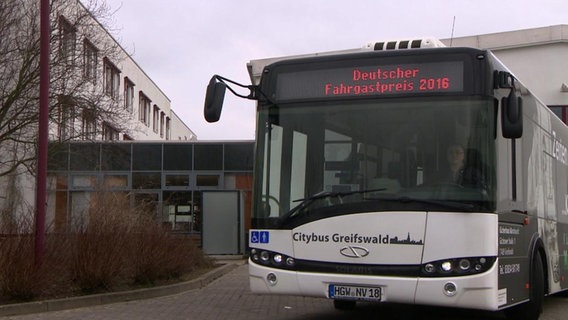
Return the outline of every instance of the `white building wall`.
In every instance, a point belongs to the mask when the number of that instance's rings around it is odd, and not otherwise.
[[[568,105],[568,92],[562,91],[562,84],[568,85],[568,24],[547,27],[530,29],[450,39],[443,39],[442,42],[448,46],[457,47],[463,46],[490,50],[538,97],[546,104],[550,106],[561,105]]]
[[[120,70],[120,85],[118,89],[119,95],[118,103],[120,107],[124,106],[125,77],[134,84],[134,100],[132,105],[131,116],[128,122],[128,138],[135,140],[169,140],[172,136],[171,134],[174,130],[183,136],[195,135],[179,117],[177,121],[173,122],[173,111],[171,105],[171,101],[152,79],[148,76],[129,54],[120,45],[108,31],[100,24],[93,19],[94,23],[88,24],[88,28],[97,28],[99,35],[97,41],[109,42],[119,50],[116,56],[108,59]],[[150,120],[148,125],[141,122],[139,113],[140,91],[151,101]],[[70,4],[63,7],[64,11],[52,13],[52,19],[57,19],[59,15],[65,16],[67,12],[72,12],[72,10],[86,10],[78,0],[57,0]],[[153,109],[156,105],[165,116],[168,123],[169,131],[168,133],[164,127],[163,132],[159,129],[161,123],[159,123],[157,132],[154,131],[154,124]],[[98,75],[96,86],[103,86],[104,73],[103,68],[105,56],[99,56],[97,70]],[[84,39],[94,41],[85,36],[85,32],[77,30],[77,50],[83,50],[81,45]],[[95,46],[105,47],[110,45],[94,42]],[[122,132],[119,137],[122,141],[125,132]]]
[[[101,25],[93,18],[89,23],[83,22],[76,32],[76,53],[82,55],[83,43],[86,38],[96,47],[102,48],[109,43],[113,43],[119,50],[109,61],[120,70],[120,84],[118,90],[118,99],[113,102],[124,108],[125,77],[129,79],[134,85],[134,99],[128,119],[115,119],[122,126],[126,125],[128,132],[120,132],[117,138],[151,141],[178,140],[182,137],[187,137],[189,141],[196,140],[196,136],[183,121],[172,110],[170,99],[165,94],[140,67],[132,58]],[[36,187],[35,177],[27,171],[26,166],[21,166],[18,170],[9,175],[0,178],[0,213],[7,213],[12,215],[14,219],[29,216],[33,216],[35,203]],[[84,6],[77,0],[56,0],[62,5],[53,7],[51,18],[58,22],[60,17],[69,18],[71,24],[75,11],[87,12]],[[139,120],[139,95],[140,91],[151,100],[150,122],[147,126]],[[105,56],[99,55],[97,59],[97,77],[94,85],[102,89],[104,76],[103,68]],[[160,130],[161,122],[161,117],[157,132],[154,131],[154,124],[153,109],[156,105],[164,115],[163,131]],[[57,124],[51,123],[49,129],[49,136],[51,140],[57,140],[59,133]],[[101,121],[97,125],[98,134],[94,137],[96,141],[103,139]],[[32,6],[40,5],[32,0],[22,0],[22,8],[26,8],[24,4]],[[74,130],[81,130],[81,118],[76,118],[74,125]],[[91,32],[85,32],[82,26],[87,26]],[[93,34],[93,29],[96,35],[89,38],[86,34]],[[50,190],[56,181],[50,181]],[[48,221],[52,221],[54,217],[48,217]],[[51,29],[55,35],[58,30]],[[107,119],[112,125],[113,119]],[[39,15],[36,22],[39,26]],[[0,153],[0,157],[7,155]],[[78,72],[83,71],[78,67]]]
[[[132,121],[129,127],[132,131],[132,138],[135,140],[166,140],[165,127],[163,136],[160,135],[160,129],[155,133],[153,129],[154,124],[153,109],[155,105],[160,109],[160,113],[163,111],[170,120],[172,111],[171,106],[171,101],[149,77],[144,72],[136,63],[132,58],[128,56],[122,61],[117,64],[121,72],[121,92],[124,92],[124,78],[127,77],[134,85],[134,92],[135,90],[133,105]],[[150,122],[148,126],[139,120],[140,118],[139,112],[140,94],[141,92],[151,100]],[[179,123],[175,125],[181,125]]]
[[[515,75],[520,80],[546,104],[550,106],[555,105],[568,105],[568,92],[561,92],[563,83],[568,84],[568,48],[568,43],[558,43],[538,46],[501,50],[494,51],[497,56]]]
[[[197,141],[197,137],[195,133],[189,129],[177,114],[172,110],[171,115],[172,122],[171,141]]]

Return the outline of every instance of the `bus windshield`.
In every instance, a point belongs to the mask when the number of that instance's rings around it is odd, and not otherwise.
[[[495,209],[495,102],[492,98],[461,96],[448,98],[371,100],[340,102],[287,104],[278,106],[260,106],[258,116],[259,126],[256,163],[254,224],[259,227],[296,225],[335,215],[367,212],[420,210],[428,211],[490,212]]]

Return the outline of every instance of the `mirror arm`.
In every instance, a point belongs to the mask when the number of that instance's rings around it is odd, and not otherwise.
[[[244,85],[237,82],[221,76],[217,75],[213,76],[220,82],[222,82],[226,85],[228,90],[234,94],[236,96],[242,98],[254,100],[257,100],[256,94],[255,94],[257,90],[257,86],[251,85]],[[227,84],[227,82],[249,90],[249,94],[248,95],[244,95],[237,92],[231,86]]]
[[[510,89],[511,91],[515,91],[516,90],[515,85],[515,78],[510,72],[504,71],[495,71],[494,76],[494,88],[497,89],[501,88]]]
[[[219,120],[223,105],[224,98],[226,90],[227,89],[236,96],[241,98],[266,102],[267,101],[274,104],[268,97],[267,95],[263,93],[259,86],[253,85],[243,85],[234,81],[218,75],[214,75],[209,82],[206,92],[204,107],[204,116],[206,121],[211,122],[216,122]],[[248,95],[241,94],[235,91],[228,83],[250,90]]]

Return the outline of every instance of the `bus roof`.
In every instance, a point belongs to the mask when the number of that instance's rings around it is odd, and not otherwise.
[[[429,48],[446,47],[443,43],[437,39],[429,37],[421,38],[407,40],[374,41],[366,43],[363,47],[359,48],[343,50],[297,55],[279,57],[251,60],[247,65],[247,67],[252,84],[256,85],[260,84],[260,80],[264,67],[273,63],[284,60],[322,56],[327,56],[366,52],[373,51],[402,50],[424,48]]]

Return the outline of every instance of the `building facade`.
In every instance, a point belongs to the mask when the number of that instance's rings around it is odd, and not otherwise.
[[[47,221],[52,232],[72,231],[88,219],[90,212],[97,203],[96,198],[103,194],[122,201],[131,207],[141,208],[140,212],[148,213],[167,228],[175,232],[200,235],[202,225],[203,192],[231,191],[238,192],[242,200],[242,209],[234,208],[235,211],[240,210],[245,222],[250,220],[250,212],[254,141],[235,141],[228,142],[92,142],[86,143],[76,142],[52,145],[50,156],[48,191],[49,190]]]
[[[88,8],[80,0],[52,0],[50,8],[50,65],[49,140],[62,142],[71,141],[108,141],[131,140],[156,141],[196,141],[196,135],[173,110],[171,100],[120,45],[101,22],[110,15],[109,8],[99,1],[91,1]],[[37,122],[38,112],[37,103],[39,95],[39,1],[25,0],[3,0],[0,5],[0,100],[2,107],[0,118],[0,227],[4,219],[13,220],[34,211],[35,195],[35,154],[38,132]]]
[[[65,118],[71,121],[66,126],[83,132],[79,137],[80,140],[162,140],[175,140],[194,141],[198,138],[181,119],[173,112],[170,99],[121,46],[97,19],[97,11],[110,9],[103,7],[86,8],[79,0],[56,0],[55,3],[61,3],[52,10],[52,18],[56,23],[53,31],[58,39],[55,45],[59,46],[57,54],[74,57],[74,64],[79,67],[75,70],[90,80],[89,88],[94,92],[102,92],[106,99],[101,99],[105,110],[121,111],[109,114],[118,117],[106,119],[102,116],[89,119],[88,114],[75,112]],[[52,140],[63,140],[58,129]],[[61,127],[65,123],[57,123]]]
[[[539,98],[558,116],[567,124],[568,92],[568,25],[558,25],[546,27],[464,37],[441,40],[446,46],[461,47],[471,47],[491,50],[512,72],[515,76]]]

